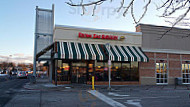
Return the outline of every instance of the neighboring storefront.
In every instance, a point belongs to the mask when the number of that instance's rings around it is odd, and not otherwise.
[[[171,27],[159,26],[142,24],[136,26],[137,32],[141,32],[142,34],[142,48],[145,53],[148,57],[150,62],[146,63],[140,63],[140,68],[139,68],[141,84],[146,85],[156,85],[154,84],[160,85],[175,84],[176,82],[176,78],[180,78],[177,80],[181,80],[182,85],[183,84],[190,84],[190,47],[189,49],[190,43],[190,39],[189,35],[190,33],[190,29],[172,28],[172,30],[171,31]],[[169,31],[168,33],[164,34],[167,31]]]

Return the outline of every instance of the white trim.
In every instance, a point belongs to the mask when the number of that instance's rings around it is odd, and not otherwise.
[[[110,44],[110,49],[108,45],[107,45],[105,46],[108,51],[109,57],[111,58],[108,58],[112,61],[116,60],[115,59],[115,56],[113,54],[111,50],[111,46]]]
[[[155,83],[158,85],[168,85],[168,83]]]
[[[171,49],[158,49],[144,48],[140,48],[144,51],[142,52],[150,52],[163,53],[167,53],[180,54],[190,54],[190,51],[179,50]]]
[[[115,30],[103,29],[92,28],[82,27],[76,26],[62,25],[55,25],[55,29],[73,29],[77,30],[75,29],[80,30],[89,31],[98,32],[102,32],[106,33],[105,32],[117,33],[126,34],[124,35],[128,34],[127,35],[142,36],[142,33],[140,32],[136,32],[122,31]]]
[[[98,44],[94,44],[95,47],[99,55],[99,60],[103,60],[103,55],[100,49],[99,48]]]
[[[73,59],[73,54],[72,49],[70,44],[72,43],[68,42],[67,43],[69,54],[69,59]]]
[[[60,46],[59,48],[60,50],[60,54],[62,55],[60,55],[62,59],[63,52],[62,51],[62,42],[58,42]]]
[[[188,76],[186,78],[186,74],[187,75],[190,75],[190,64],[181,63],[183,64],[181,66],[182,70],[182,84],[190,84],[190,80],[189,82],[190,77]],[[183,66],[184,64],[185,74],[183,71]],[[184,83],[183,79],[185,79],[185,81]],[[184,77],[183,75],[185,75],[185,78]],[[186,68],[187,68],[187,69],[186,70]]]
[[[117,57],[118,61],[121,61],[121,56],[115,47],[115,45],[110,45],[111,47],[110,46],[110,50],[112,46],[112,48],[118,57],[118,59]]]
[[[135,50],[135,49],[132,48],[134,47],[129,47],[136,56],[137,57],[137,61],[141,61],[141,58]]]
[[[95,60],[96,60],[96,55],[92,47],[92,44],[88,44],[88,46],[92,55],[92,59]]]
[[[61,58],[65,58],[65,51],[64,46],[64,42],[61,42],[61,46],[60,44],[62,50],[61,57]]]
[[[149,60],[147,58],[142,52],[139,48],[140,47],[135,47],[136,49],[143,58],[144,62],[147,62]]]
[[[129,59],[125,52],[122,50],[121,46],[116,45],[117,47],[123,55],[124,57],[124,61],[129,61]]]
[[[156,84],[160,84],[168,84],[168,80],[169,76],[168,73],[169,75],[168,71],[168,67],[167,69],[168,65],[167,64],[169,63],[160,62],[162,63],[155,63],[155,71],[156,69],[155,73],[156,79]],[[157,64],[159,64],[159,70],[160,72],[163,68],[163,74],[162,72],[160,73],[157,73],[157,69]],[[163,80],[163,83],[161,83],[160,79],[161,80],[162,79],[163,79],[167,79],[167,83],[164,81],[166,80]],[[164,73],[164,69],[166,65],[166,73]],[[157,74],[159,75],[159,78],[158,79],[157,76]],[[163,64],[163,65],[161,69],[161,64]],[[159,80],[159,83],[157,81],[157,79]],[[167,77],[164,76],[167,74]],[[162,78],[161,75],[164,75]]]
[[[86,48],[85,43],[81,43],[81,47],[82,46],[85,57],[85,60],[89,60],[89,56],[87,51]]]
[[[190,83],[181,83],[184,84],[190,84]]]
[[[125,50],[129,55],[131,57],[131,61],[135,61],[134,60],[135,55],[134,57],[133,54],[128,50],[127,46],[123,46]]]
[[[126,107],[126,106],[110,98],[99,92],[95,90],[89,90],[88,92],[101,100],[113,107]]]

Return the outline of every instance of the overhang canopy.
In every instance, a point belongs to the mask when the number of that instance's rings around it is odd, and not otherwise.
[[[102,49],[100,44],[90,44],[84,43],[68,42],[57,42],[58,48],[58,58],[64,59],[68,59],[81,60],[81,59],[84,60],[106,60],[106,57]]]
[[[101,44],[82,43],[72,42],[63,42],[59,41],[61,42],[55,42],[57,43],[58,57],[58,58],[63,59],[80,60],[100,60],[98,61],[108,60],[109,57],[107,56],[110,56],[110,60],[113,61],[132,61],[147,62],[148,60],[148,58],[141,49],[140,47],[128,46],[110,45],[110,48],[109,45]]]

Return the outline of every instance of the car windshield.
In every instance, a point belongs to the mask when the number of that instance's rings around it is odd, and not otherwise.
[[[23,71],[19,72],[19,74],[26,74],[24,73],[26,72]]]

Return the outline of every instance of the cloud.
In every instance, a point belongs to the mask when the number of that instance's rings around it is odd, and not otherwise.
[[[33,56],[29,55],[26,55],[22,53],[17,53],[15,54],[14,54],[10,56],[0,55],[0,61],[5,61],[17,63],[32,63],[33,61]]]
[[[8,56],[0,55],[0,59],[4,59],[8,58]]]
[[[16,56],[20,57],[24,56],[24,53],[15,53],[17,54],[13,54],[13,56]]]

